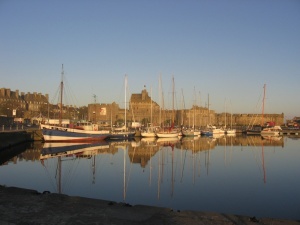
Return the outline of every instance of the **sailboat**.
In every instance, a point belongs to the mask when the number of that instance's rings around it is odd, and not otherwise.
[[[212,129],[210,123],[211,123],[210,116],[210,108],[209,97],[209,93],[208,95],[208,111],[207,109],[208,113],[208,121],[207,125],[205,129],[201,130],[201,135],[209,136],[213,135]]]
[[[231,114],[230,115],[231,119],[230,124],[230,128],[228,129],[226,129],[226,134],[228,135],[232,135],[236,134],[236,129],[233,129],[232,126],[232,111],[231,109]],[[225,119],[226,117],[226,111],[225,113]]]
[[[249,135],[257,135],[261,134],[262,128],[263,130],[264,120],[264,104],[265,98],[266,84],[264,84],[263,89],[263,96],[262,107],[263,105],[262,109],[261,118],[261,122],[260,126],[248,126],[248,128],[246,130],[246,134]]]
[[[63,79],[64,75],[63,64],[62,67],[60,87],[60,106],[59,123],[58,125],[54,124],[54,125],[49,123],[49,118],[47,124],[45,123],[41,123],[40,126],[41,131],[45,142],[72,142],[95,141],[99,141],[104,139],[108,137],[108,132],[106,131],[102,131],[98,130],[96,126],[90,125],[94,127],[92,128],[94,129],[83,129],[80,127],[76,127],[78,126],[72,127],[68,125],[70,124],[63,124],[62,121],[63,96],[63,92],[64,84]]]
[[[116,128],[112,129],[108,137],[110,139],[119,139],[124,140],[129,139],[133,139],[135,135],[135,131],[128,131],[127,124],[127,105],[126,101],[127,91],[127,75],[125,75],[125,111],[125,121],[124,126],[120,128]]]
[[[195,104],[193,107],[193,124],[192,128],[187,129],[182,131],[183,136],[197,136],[201,135],[201,131],[200,130],[196,130],[195,127]]]
[[[141,136],[145,138],[150,138],[148,137],[152,138],[157,136],[156,135],[155,128],[153,127],[152,118],[152,87],[151,90],[151,111],[150,109],[151,113],[151,117],[150,126],[146,128],[147,129],[141,132]]]
[[[279,136],[282,130],[282,128],[281,127],[277,125],[276,127],[275,124],[271,126],[267,125],[267,127],[263,128],[261,132],[261,136]],[[264,100],[263,102],[263,110],[264,108]],[[265,100],[265,97],[264,98]]]
[[[173,93],[172,97],[173,95],[172,106],[173,107],[172,114],[172,122],[171,127],[167,128],[168,129],[163,128],[163,129],[156,133],[156,136],[160,138],[172,138],[177,137],[178,139],[179,133],[175,128],[174,130],[174,77],[172,78],[173,84]]]

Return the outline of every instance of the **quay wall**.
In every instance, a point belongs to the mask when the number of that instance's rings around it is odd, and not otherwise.
[[[19,144],[27,142],[38,141],[42,141],[42,135],[40,130],[38,129],[31,129],[29,130],[9,131],[4,131],[0,132],[0,150],[2,150]]]

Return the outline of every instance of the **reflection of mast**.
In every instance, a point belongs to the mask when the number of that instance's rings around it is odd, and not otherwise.
[[[205,158],[205,162],[207,170],[207,176],[209,172],[209,167],[210,155],[211,143],[211,139],[209,143],[210,146],[208,150],[207,149],[206,154],[207,152],[209,153],[204,155],[207,156]]]
[[[174,162],[174,145],[171,145],[172,153],[172,179],[171,177],[172,181],[172,190],[171,195],[173,198],[174,190],[174,164],[173,166]]]
[[[158,163],[158,193],[157,197],[159,200],[160,196],[160,189],[161,175],[161,154],[162,152],[160,148],[159,151],[158,158],[159,156]]]
[[[196,175],[195,168],[196,168],[195,159],[196,155],[195,157],[195,141],[193,138],[193,143],[192,147],[193,145],[192,150],[193,164],[193,184],[195,184],[195,173]]]
[[[123,178],[123,199],[125,202],[126,194],[126,153],[127,145],[124,149],[124,153],[123,162],[124,165],[123,170],[124,171]]]
[[[61,169],[62,165],[61,162],[61,158],[59,155],[58,160],[58,181],[57,186],[58,184],[57,190],[58,188],[58,193],[61,194],[62,193],[61,186]]]
[[[93,162],[92,167],[93,173],[92,171],[93,175],[93,179],[92,183],[95,184],[95,167],[96,163],[95,162],[95,154],[93,157]]]
[[[266,183],[266,174],[264,160],[264,145],[262,140],[262,164],[264,176],[264,183]]]
[[[262,114],[262,118],[261,125],[263,128],[264,122],[264,110],[265,100],[265,96],[266,84],[264,84],[264,90],[263,101]]]
[[[148,172],[150,172],[149,177],[150,175],[149,180],[149,185],[151,186],[152,170],[152,160],[151,162],[152,154],[152,145],[150,148],[150,167],[149,165],[150,169],[149,167],[150,171]]]

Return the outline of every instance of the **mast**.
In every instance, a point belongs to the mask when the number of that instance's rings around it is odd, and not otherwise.
[[[62,106],[63,98],[63,78],[64,74],[63,63],[62,66],[61,78],[60,89],[60,109],[59,122],[59,126],[63,125],[62,124],[62,110],[63,104]]]
[[[93,96],[94,100],[94,112],[93,110],[94,118],[94,123],[96,124],[97,117],[96,114],[96,97],[98,97],[94,94]]]
[[[174,126],[174,76],[172,76],[172,126]]]
[[[127,84],[127,76],[125,73],[125,132],[127,129],[127,123],[126,118],[127,118],[126,114],[127,108],[126,102],[126,98]]]
[[[159,81],[159,91],[160,105],[159,119],[159,123],[162,128],[162,106],[163,102],[162,97],[162,89],[161,80],[161,76],[160,74]]]
[[[264,87],[262,88],[264,88],[263,101],[262,113],[262,117],[261,126],[263,126],[264,122],[264,110],[265,102],[265,98],[266,84],[264,84]]]
[[[196,95],[195,86],[194,89],[194,98],[193,113],[193,129],[195,129],[195,114],[196,100]]]
[[[202,121],[201,108],[201,93],[199,90],[199,129],[202,125]]]
[[[181,128],[184,124],[184,117],[185,103],[184,98],[183,89],[181,89],[182,95],[182,102],[183,106],[181,112],[182,110],[181,115]]]
[[[211,125],[210,111],[210,107],[209,98],[209,93],[208,95],[208,115],[209,125]]]
[[[151,128],[153,126],[152,122],[153,124],[152,117],[153,117],[152,112],[152,85],[150,88],[151,104],[151,119],[150,117],[151,121]]]

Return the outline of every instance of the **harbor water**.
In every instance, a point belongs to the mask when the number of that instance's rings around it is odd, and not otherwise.
[[[233,136],[199,137],[175,139],[143,139],[137,138],[130,141],[121,141],[90,143],[46,143],[36,142],[14,147],[21,150],[9,149],[16,153],[8,157],[1,156],[0,163],[0,185],[10,186],[32,189],[42,192],[60,193],[72,196],[78,196],[126,203],[132,205],[144,205],[166,207],[176,210],[190,210],[262,217],[267,217],[296,220],[300,220],[300,139],[296,137],[285,136],[265,139],[260,136],[246,136],[239,135]]]

